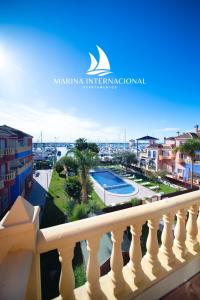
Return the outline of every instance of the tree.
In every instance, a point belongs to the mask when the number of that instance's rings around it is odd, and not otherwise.
[[[97,165],[98,161],[98,159],[97,155],[93,152],[87,149],[83,151],[81,151],[76,148],[75,148],[67,153],[69,154],[67,155],[71,155],[76,162],[78,167],[78,173],[80,181],[82,186],[81,193],[81,198],[83,203],[86,203],[88,199],[88,191],[87,187],[88,183],[88,177],[90,169],[96,165]]]
[[[173,154],[174,153],[180,152],[190,157],[191,163],[191,189],[193,186],[193,166],[195,161],[196,151],[199,151],[200,149],[200,139],[188,139],[187,141],[179,146],[174,148],[173,150]]]
[[[56,171],[59,175],[64,169],[63,165],[60,161],[60,160],[56,163],[55,168]]]
[[[74,173],[75,176],[77,174],[78,166],[76,162],[72,157],[65,155],[62,159],[61,157],[62,162],[65,172],[65,173],[67,177],[69,175],[69,171],[70,172]]]
[[[88,144],[86,139],[84,138],[80,138],[76,140],[75,143],[75,148],[78,150],[82,151],[87,149],[88,148]]]
[[[75,200],[80,200],[81,190],[81,184],[78,177],[76,176],[71,176],[67,178],[65,185],[65,191],[68,195],[71,198]]]
[[[131,167],[132,164],[136,164],[137,163],[137,159],[135,153],[127,152],[129,151],[123,151],[125,152],[117,153],[114,157],[114,159],[113,159],[115,163],[120,164],[126,167],[127,169],[127,167]]]
[[[122,164],[123,164],[127,167],[131,166],[132,164],[136,164],[137,162],[136,154],[135,153],[125,152],[121,155],[123,155],[122,160]]]
[[[87,149],[88,149],[97,154],[99,153],[99,149],[96,143],[88,143],[88,145]]]
[[[93,152],[97,154],[99,153],[99,149],[96,143],[88,143],[86,139],[84,138],[80,138],[76,140],[75,143],[75,148],[81,151],[83,151],[87,149],[92,151]]]
[[[63,157],[56,163],[55,168],[57,172],[58,173],[60,174],[63,170],[65,171],[65,175],[68,176],[70,171],[71,172],[74,173],[75,176],[77,173],[77,171],[78,167],[76,162],[72,157],[64,155],[66,156]]]

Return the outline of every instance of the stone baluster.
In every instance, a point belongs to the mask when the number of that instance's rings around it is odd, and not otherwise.
[[[146,263],[148,265],[148,269],[149,269],[151,273],[155,275],[161,271],[161,267],[160,263],[158,259],[158,250],[159,250],[157,234],[158,225],[160,220],[159,218],[154,218],[156,219],[152,219],[148,220],[149,233],[148,236],[146,245],[147,251],[144,257],[143,262],[143,267]]]
[[[128,266],[131,271],[133,275],[134,283],[137,283],[142,281],[144,277],[143,278],[144,274],[141,267],[141,261],[142,257],[141,246],[140,242],[141,230],[142,224],[140,224],[138,223],[131,226],[132,240],[129,252],[130,260],[128,264]]]
[[[199,212],[197,221],[198,231],[198,239],[200,245],[200,205],[199,207]]]
[[[75,286],[73,269],[72,266],[72,260],[74,253],[74,244],[72,245],[61,248],[59,248],[59,259],[61,263],[62,269],[61,268],[60,283],[60,291],[61,299],[66,300],[75,300],[74,291]]]
[[[110,275],[113,284],[114,294],[115,296],[121,294],[122,291],[123,293],[124,282],[123,273],[122,275],[123,262],[121,246],[122,241],[123,237],[123,230],[121,229],[119,230],[114,230],[111,234],[111,239],[113,243],[111,256],[110,260],[110,264],[111,270],[109,275]]]
[[[198,228],[197,227],[197,205],[193,205],[189,208],[188,213],[189,211],[189,215],[186,227],[187,234],[186,237],[186,244],[189,250],[196,251],[197,251],[199,247],[197,239]]]
[[[93,237],[87,241],[88,258],[86,276],[87,274],[87,292],[89,299],[101,299],[102,293],[100,286],[99,277],[100,279],[100,269],[98,261],[98,258],[97,253],[98,255],[99,241],[100,237],[94,236],[96,237]]]
[[[186,244],[185,246],[186,231],[185,227],[186,213],[185,209],[181,209],[177,212],[176,217],[177,215],[177,220],[174,233],[175,235],[174,243],[173,248],[175,255],[179,258],[184,259],[187,253]]]
[[[167,213],[169,214],[164,214],[163,217],[164,226],[161,238],[162,244],[160,248],[160,252],[159,254],[161,261],[162,262],[168,266],[171,266],[174,261],[175,257],[172,249],[173,245],[173,240],[172,225],[174,217],[175,216],[171,213]]]

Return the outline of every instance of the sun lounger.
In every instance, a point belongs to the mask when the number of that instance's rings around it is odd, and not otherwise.
[[[144,181],[141,179],[136,179],[133,181],[138,182]]]
[[[151,184],[150,182],[145,182],[143,183],[140,184],[144,186]]]
[[[149,188],[149,189],[154,190],[156,190],[160,188],[159,186],[152,186],[150,187]]]

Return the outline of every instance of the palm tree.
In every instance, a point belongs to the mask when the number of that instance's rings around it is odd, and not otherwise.
[[[76,162],[78,166],[78,173],[80,181],[82,186],[81,193],[81,198],[83,203],[86,203],[88,199],[88,193],[87,189],[88,177],[90,169],[96,165],[97,165],[98,159],[97,154],[87,149],[81,151],[75,148],[67,153],[70,155],[72,155],[73,158]]]
[[[200,149],[200,139],[188,139],[187,141],[179,146],[174,148],[173,151],[175,153],[180,152],[190,157],[191,161],[191,189],[193,186],[193,166],[195,161],[196,151],[199,151]]]

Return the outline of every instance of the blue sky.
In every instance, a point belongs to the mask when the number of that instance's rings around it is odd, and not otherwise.
[[[72,141],[81,136],[94,141],[124,141],[124,129],[126,129],[127,139],[140,137],[148,134],[161,138],[176,134],[177,130],[184,132],[193,129],[194,125],[200,123],[199,111],[200,107],[199,101],[200,97],[199,82],[200,54],[200,2],[192,0],[140,1],[64,1],[8,1],[0,1],[0,123],[16,127],[32,134],[36,141],[40,135],[41,129],[45,140]],[[142,86],[121,86],[114,90],[86,90],[80,87],[71,88],[64,86],[58,86],[53,83],[53,78],[60,77],[86,77],[86,72],[90,64],[89,51],[98,57],[96,45],[100,46],[106,53],[111,64],[112,77],[144,77],[146,84]]]

